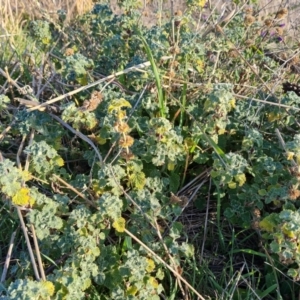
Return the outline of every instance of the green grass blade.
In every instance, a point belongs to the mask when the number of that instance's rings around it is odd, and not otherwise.
[[[186,103],[187,97],[186,99],[187,89],[187,83],[184,83],[183,86],[181,97],[181,105],[180,122],[180,127],[184,126],[183,125],[184,118],[184,114],[186,109]],[[185,56],[185,72],[184,77],[185,75],[185,81],[189,81],[187,79],[187,59]]]
[[[237,250],[233,250],[232,253],[241,253],[239,252],[250,254],[257,256],[259,256],[264,258],[268,257],[263,253],[262,253],[255,251],[251,249],[235,249]]]
[[[166,113],[164,97],[159,73],[151,50],[148,44],[142,35],[139,32],[140,39],[141,39],[146,51],[148,59],[150,62],[152,69],[154,73],[156,84],[158,91],[158,98],[159,102],[160,112],[161,117],[165,117]]]
[[[225,245],[224,238],[222,231],[221,224],[220,225],[221,211],[221,201],[219,185],[214,181],[213,181],[215,186],[217,190],[217,225],[219,237],[220,243],[221,241],[222,249],[225,249]]]
[[[275,290],[276,290],[277,286],[277,284],[273,284],[273,285],[267,288],[264,292],[260,293],[259,294],[259,295],[262,299],[267,296]]]

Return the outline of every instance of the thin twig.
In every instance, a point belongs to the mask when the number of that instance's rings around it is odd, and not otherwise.
[[[220,53],[222,51],[217,51],[217,53],[213,69],[211,73],[211,75],[214,75],[215,72],[219,61]]]
[[[41,278],[40,277],[33,252],[30,241],[28,235],[27,229],[22,215],[20,207],[16,206],[17,211],[21,225],[23,232],[27,245],[28,251],[31,259],[32,265],[36,279],[36,280],[40,281]]]
[[[43,267],[41,256],[37,239],[33,224],[31,224],[31,229],[32,235],[34,242],[35,250],[41,277],[44,281],[46,279]],[[19,157],[24,147],[24,144],[26,139],[26,135],[23,135],[23,138],[18,150],[17,157],[17,162],[18,168],[22,170],[22,168]],[[31,155],[27,154],[25,166],[24,170],[28,172],[29,166],[29,162],[30,156]],[[32,129],[31,132],[30,136],[29,145],[31,145],[33,141],[34,135],[34,129]],[[27,242],[28,237],[28,233],[27,230],[23,231]],[[32,250],[31,245],[27,243],[29,254]],[[35,259],[32,263],[34,265],[36,265]],[[17,206],[18,214],[20,209],[19,207],[18,207]],[[24,222],[22,218],[21,222]],[[21,183],[24,184],[24,183],[25,182]]]
[[[16,158],[17,162],[17,165],[20,170],[22,170],[22,168],[20,160],[20,156],[23,150],[26,138],[27,135],[25,133],[22,138],[22,140],[20,144],[18,149]]]
[[[170,253],[170,252],[163,239],[161,235],[159,227],[156,219],[154,219],[154,222],[156,227],[156,231],[161,243],[163,246],[165,250],[165,251],[169,258],[171,262],[174,269],[176,269],[178,267],[176,264],[174,259]],[[180,278],[177,278],[176,273],[175,275],[176,277],[181,291],[184,298],[187,299],[187,297],[181,283]],[[179,266],[180,267],[180,264]]]
[[[30,241],[28,236],[28,232],[24,221],[23,216],[21,212],[21,208],[18,206],[14,206],[16,207],[19,218],[23,232],[26,242],[28,251],[30,256],[32,265],[34,270],[35,275],[37,280],[40,280],[40,276],[38,271],[34,256]],[[22,170],[22,168],[19,157],[22,151],[23,151],[25,139],[26,139],[26,135],[24,135],[20,144],[19,147],[17,154],[17,165],[20,170]],[[24,184],[24,183],[25,182],[21,183]]]
[[[10,264],[12,249],[13,249],[15,237],[18,230],[18,229],[12,233],[11,238],[9,244],[8,252],[7,253],[3,268],[3,270],[0,283],[4,283],[6,278],[7,272]]]
[[[46,279],[45,273],[44,270],[42,261],[38,243],[35,230],[33,225],[32,223],[30,227],[31,229],[32,235],[35,248],[36,252],[36,256],[38,261],[39,268],[41,276],[41,279],[45,281]]]
[[[55,115],[51,113],[49,113],[50,116],[56,120],[62,125],[77,136],[92,146],[92,147],[95,151],[97,155],[101,165],[103,165],[103,162],[102,157],[98,149],[92,141],[91,139],[90,139],[85,135],[78,131],[74,129],[68,124],[62,120],[62,119]],[[37,107],[38,106],[38,102],[22,99],[18,98],[18,100],[26,105],[29,105],[33,107]]]
[[[45,280],[46,280],[44,269],[43,265],[40,251],[38,243],[37,238],[33,224],[31,224],[30,229],[31,227],[31,231],[34,243],[35,250],[39,268],[40,274],[42,279]],[[27,154],[24,169],[26,171],[28,171],[29,167],[30,159],[30,154]],[[28,146],[32,145],[34,138],[35,131],[33,128],[31,131]]]
[[[139,239],[129,231],[126,229],[125,228],[125,233],[128,235],[144,248],[146,250],[150,253],[167,268],[178,278],[184,283],[188,286],[188,288],[194,292],[201,300],[205,300],[206,299],[202,297],[197,290],[188,283],[186,279],[185,279],[175,270],[170,266],[158,255],[153,251]]]
[[[207,226],[208,222],[209,208],[210,202],[211,184],[211,179],[210,177],[209,183],[208,196],[206,205],[206,209],[205,220],[204,227],[203,240],[201,249],[201,253],[199,263],[200,266],[202,263],[203,257],[205,245],[207,233]]]
[[[182,188],[182,189],[177,192],[177,196],[178,195],[185,193],[188,189],[192,189],[191,188],[190,186],[196,182],[199,182],[199,179],[202,179],[209,176],[210,172],[212,168],[210,168],[203,171],[203,172],[198,175],[192,180],[183,187]]]
[[[280,143],[282,148],[283,148],[286,153],[286,155],[288,151],[287,151],[285,143],[279,130],[278,129],[277,127],[275,130],[275,132],[276,134]],[[294,167],[298,167],[298,166],[294,159],[291,159],[291,163],[292,163]]]
[[[134,71],[139,71],[139,70],[150,66],[151,65],[150,61],[148,61],[143,63],[133,66],[122,71],[120,71],[114,74],[112,74],[104,78],[87,85],[74,90],[63,95],[61,95],[57,97],[47,101],[29,109],[28,108],[28,112],[36,110],[40,108],[56,102],[61,100],[65,98],[76,94],[80,92],[88,89],[108,80],[112,79],[121,75]],[[173,57],[169,56],[165,56],[167,57],[162,57],[161,60],[167,60]],[[0,68],[0,72],[1,74],[1,70]]]
[[[87,198],[81,193],[71,185],[66,182],[58,176],[54,174],[53,173],[53,177],[63,184],[68,188],[75,193],[80,197],[86,201],[88,205],[93,207],[97,209],[98,211],[99,209],[92,201]]]
[[[196,195],[198,191],[203,185],[203,184],[207,182],[207,178],[204,178],[197,186],[195,190],[192,195],[191,195],[186,203],[182,208],[181,213],[184,211],[189,204],[191,202],[192,202]],[[169,225],[167,230],[164,232],[163,236],[167,236],[166,235],[170,228],[172,228],[173,224],[179,219],[180,215],[178,214],[172,221],[170,225]],[[178,196],[178,193],[177,194]]]
[[[27,152],[26,159],[24,167],[24,171],[25,169],[26,171],[29,169],[30,159],[30,154],[28,153]],[[32,145],[34,137],[34,135],[35,131],[33,129],[30,134],[28,145]]]
[[[72,127],[57,116],[51,113],[48,114],[52,117],[52,118],[56,120],[62,125],[77,136],[89,144],[95,151],[97,155],[101,165],[103,166],[103,162],[102,157],[98,149],[92,141],[86,136],[80,132],[72,128]]]
[[[209,26],[207,30],[203,33],[202,38],[203,38],[208,35],[208,34],[214,30],[215,30],[216,26],[221,26],[219,25],[224,24],[224,26],[226,26],[234,16],[237,10],[236,4],[234,3],[233,2],[234,8],[227,14],[222,16],[222,14],[219,19],[216,23],[216,24]]]
[[[300,108],[292,106],[285,105],[280,103],[270,102],[268,101],[255,98],[244,96],[236,94],[233,93],[233,96],[237,98],[249,100],[258,102],[274,106],[276,106],[284,108],[291,109],[296,111],[300,111]]]

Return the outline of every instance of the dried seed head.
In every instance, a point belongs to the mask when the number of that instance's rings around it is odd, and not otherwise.
[[[183,14],[181,10],[178,10],[173,14],[177,17],[181,17]]]
[[[299,56],[295,56],[291,59],[290,63],[293,64],[298,64],[299,62]]]
[[[250,6],[249,6],[245,8],[244,11],[246,14],[252,14],[253,12],[253,8]]]
[[[211,51],[207,51],[207,56],[210,62],[211,60],[212,63],[216,63],[217,61],[217,55],[216,55]]]
[[[289,191],[289,196],[290,200],[296,200],[298,199],[300,195],[300,191],[297,189],[292,187]]]
[[[133,153],[129,150],[127,151],[124,149],[120,154],[120,156],[126,160],[127,161],[131,160],[135,157]]]
[[[178,196],[176,195],[171,192],[170,201],[171,204],[177,204],[181,206],[182,207],[186,206],[188,204],[188,200],[190,200],[185,196]]]
[[[237,50],[235,49],[230,49],[228,53],[228,56],[232,58],[235,58],[239,56],[239,54]]]
[[[127,148],[132,146],[134,142],[134,140],[131,136],[127,135],[125,136],[121,138],[120,137],[119,144],[122,148]]]
[[[244,24],[247,26],[249,26],[255,22],[255,17],[250,14],[247,14],[244,19]]]
[[[260,228],[259,224],[259,220],[253,220],[251,223],[251,228],[255,230],[259,230]]]
[[[264,23],[267,27],[271,27],[273,23],[274,22],[270,19],[266,19],[264,22]]]
[[[287,53],[285,52],[281,52],[280,55],[280,59],[283,60],[288,60],[289,58]]]
[[[174,78],[176,74],[174,70],[172,69],[167,73],[169,74],[167,74],[169,78]]]
[[[174,61],[171,63],[174,68],[176,68],[180,63],[178,61]]]
[[[66,48],[64,54],[66,56],[70,56],[74,55],[75,52],[74,49],[70,48]]]
[[[130,130],[130,128],[127,123],[120,121],[121,122],[116,122],[114,126],[115,130],[120,133],[128,133]]]
[[[249,39],[245,41],[245,45],[248,47],[249,47],[253,45],[254,45],[254,41],[250,39]]]
[[[253,216],[256,218],[260,218],[261,216],[261,212],[258,208],[254,208],[252,212]]]
[[[276,14],[275,19],[279,20],[284,18],[286,17],[288,13],[288,9],[286,8],[281,8]]]
[[[179,27],[181,23],[182,16],[183,14],[181,10],[177,10],[174,14],[175,18],[175,22],[174,23],[175,27]]]
[[[173,46],[169,48],[169,52],[172,54],[179,54],[180,52],[180,48],[177,46]]]
[[[275,28],[277,34],[280,36],[282,36],[284,32],[283,28],[277,27],[276,26],[276,30]]]

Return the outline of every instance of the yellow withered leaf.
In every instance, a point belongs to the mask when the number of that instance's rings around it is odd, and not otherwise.
[[[42,281],[41,284],[45,290],[47,292],[48,296],[53,296],[54,292],[55,292],[55,288],[53,283],[49,281]]]
[[[234,177],[236,182],[240,185],[238,186],[243,186],[246,181],[246,177],[244,173],[240,173],[242,174],[239,174]]]
[[[155,263],[152,259],[148,258],[147,259],[147,264],[146,271],[149,273],[153,272],[155,268]]]
[[[119,98],[121,99],[115,99],[111,101],[111,103],[108,108],[108,113],[111,113],[116,110],[118,111],[119,110],[123,107],[131,107],[131,105],[128,101],[123,98]]]
[[[35,202],[35,201],[29,194],[30,190],[28,188],[24,187],[23,187],[12,197],[12,201],[15,205],[24,206],[30,205],[31,207]]]
[[[117,232],[124,232],[125,230],[125,224],[126,222],[124,218],[121,217],[117,219],[113,222],[112,226],[114,227]]]

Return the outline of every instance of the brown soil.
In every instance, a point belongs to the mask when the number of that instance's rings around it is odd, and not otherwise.
[[[91,0],[41,0],[37,1],[27,0],[0,0],[1,7],[5,9],[9,5],[13,10],[22,11],[29,13],[39,14],[49,12],[47,13],[54,14],[59,9],[64,9],[71,12],[73,16],[77,14],[81,14],[91,9],[95,1]],[[166,1],[162,0],[140,0],[143,13],[143,22],[148,25],[152,25],[156,23],[160,12],[162,12],[163,17],[171,15],[171,4],[172,2],[174,11],[179,10],[184,11],[186,7],[186,0],[170,0]],[[300,10],[300,4],[299,0],[291,0],[287,1],[279,0],[258,0],[261,9],[261,13],[265,15],[274,14],[282,7],[287,7],[289,10],[288,20],[292,22],[299,22]],[[225,1],[230,4],[231,0],[211,0],[207,3],[211,2],[211,7],[217,6],[219,9]],[[104,1],[102,3],[109,2],[113,10],[117,13],[121,12],[117,4],[117,0],[112,0],[110,1]]]

